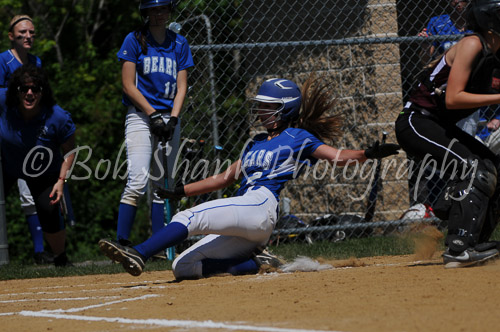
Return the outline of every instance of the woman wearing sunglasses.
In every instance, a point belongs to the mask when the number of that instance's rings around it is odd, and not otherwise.
[[[16,15],[11,20],[9,26],[8,35],[11,45],[10,49],[0,53],[0,89],[6,90],[8,85],[9,80],[13,72],[24,64],[32,64],[41,67],[42,63],[40,58],[30,53],[34,43],[35,35],[35,27],[31,17],[27,15]],[[19,179],[18,183],[21,205],[27,221],[33,244],[34,253],[33,257],[36,264],[48,264],[53,262],[53,256],[44,249],[44,241],[33,198],[24,180]]]
[[[67,154],[74,149],[74,138],[75,127],[70,114],[56,104],[47,77],[40,68],[32,65],[25,65],[14,71],[9,83],[7,91],[0,92],[0,138],[4,189],[7,194],[18,178],[25,180],[33,196],[36,208],[44,235],[54,254],[54,265],[59,266],[66,266],[70,264],[65,252],[65,240],[66,236],[63,219],[60,213],[59,203],[63,194],[64,183],[75,156],[74,152]]]

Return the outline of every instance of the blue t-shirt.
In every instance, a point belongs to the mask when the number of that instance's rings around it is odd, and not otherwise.
[[[324,143],[308,131],[298,128],[288,128],[278,136],[267,141],[268,134],[260,134],[255,136],[246,147],[241,158],[242,162],[241,168],[243,177],[240,188],[237,194],[242,196],[251,186],[263,186],[270,190],[279,201],[279,195],[287,181],[296,178],[300,174],[301,166],[312,165],[318,161],[311,156],[316,149]]]
[[[6,109],[6,105],[2,102],[0,105],[0,138],[2,163],[4,175],[26,179],[36,177],[43,174],[58,174],[62,161],[62,155],[60,150],[61,144],[65,143],[68,139],[75,131],[75,126],[72,120],[70,113],[64,110],[58,105],[53,106],[52,109],[44,109],[37,118],[29,122],[24,121],[17,109]],[[5,97],[0,95],[0,100],[4,101]]]
[[[143,54],[140,44],[135,35],[135,32],[129,33],[126,37],[117,55],[119,60],[123,60],[132,62],[136,64],[136,86],[153,108],[158,111],[167,110],[173,108],[173,101],[177,92],[177,73],[190,67],[194,66],[191,51],[187,41],[184,37],[173,32],[167,29],[166,37],[164,43],[161,45],[157,43],[148,31],[147,35],[148,47],[147,54]],[[122,103],[127,106],[134,105],[124,93]]]
[[[479,127],[475,135],[482,139],[481,140],[485,141],[489,135],[494,131],[489,130],[486,124],[490,121],[494,119],[500,120],[500,106],[498,105],[491,105],[490,107],[486,106],[487,107],[482,107],[479,109],[479,113],[480,121],[484,122],[484,126]]]
[[[8,83],[13,72],[17,69],[22,66],[22,65],[12,53],[10,49],[0,54],[0,88],[8,88]],[[37,67],[41,67],[42,65],[41,59],[31,54],[28,54],[28,62],[37,66]]]
[[[459,30],[453,23],[449,15],[439,15],[441,16],[432,17],[429,22],[427,26],[427,33],[430,35],[450,35],[472,33],[472,30]],[[434,41],[432,45],[436,48],[435,54],[438,55],[443,53],[458,41]]]

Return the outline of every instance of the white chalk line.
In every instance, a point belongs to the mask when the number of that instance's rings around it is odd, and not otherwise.
[[[160,319],[149,319],[145,320],[114,317],[115,318],[84,316],[61,314],[62,313],[77,312],[109,305],[160,296],[151,294],[139,297],[126,299],[78,308],[67,309],[45,310],[37,312],[33,311],[27,311],[4,313],[0,313],[0,316],[19,315],[37,317],[44,317],[60,319],[83,320],[94,321],[117,322],[127,324],[134,324],[151,325],[165,327],[198,328],[215,328],[231,330],[266,331],[273,332],[339,332],[341,331],[321,330],[293,329],[229,324],[210,321],[199,322],[195,321],[170,320]],[[110,285],[138,285],[134,287],[114,289],[85,290],[98,292],[103,291],[122,291],[127,289],[156,288],[167,288],[170,286],[152,285],[140,285],[144,283],[148,284],[150,283],[167,282],[169,281],[144,281],[125,283],[106,283]],[[415,261],[411,262],[406,262],[387,264],[376,264],[355,267],[374,267],[408,266],[415,264],[423,263],[425,261]],[[255,278],[247,279],[249,281],[262,281],[266,279],[272,279],[277,277],[281,274],[290,274],[288,273],[269,273],[271,274],[257,275]],[[54,293],[58,294],[67,293],[73,293],[77,291],[66,292],[62,291],[57,292],[39,292],[39,294],[45,294]],[[59,299],[46,299],[49,300],[75,300],[75,298]],[[1,301],[0,302],[23,302],[23,300]],[[335,269],[349,269],[354,267],[341,267]],[[0,296],[11,296],[16,294],[0,294]],[[48,288],[63,288],[66,286],[56,286]],[[32,289],[46,288],[48,287],[35,287]],[[18,294],[29,294],[33,295],[32,291],[31,293],[16,293]],[[77,285],[83,287],[88,285]]]
[[[0,316],[15,315],[61,319],[77,320],[84,321],[98,321],[115,323],[156,326],[160,327],[197,328],[203,328],[233,330],[258,331],[277,332],[323,332],[326,330],[294,329],[280,328],[260,326],[253,326],[237,324],[228,324],[220,322],[206,321],[171,320],[165,319],[133,319],[118,317],[103,317],[87,316],[71,315],[66,313],[73,313],[115,304],[146,299],[160,296],[155,294],[149,294],[147,295],[114,301],[76,308],[51,310],[31,311],[22,311],[18,313],[2,313]],[[338,331],[326,331],[329,332],[340,332]]]
[[[40,313],[48,314],[55,313],[77,312],[111,305],[119,303],[123,303],[133,301],[145,299],[154,297],[158,297],[161,295],[153,294],[144,295],[139,297],[122,299],[120,300],[107,302],[105,303],[101,303],[94,305],[86,306],[78,308],[63,309],[47,310],[41,310]],[[0,313],[0,317],[1,316],[15,315],[19,313],[13,312],[8,313]],[[70,298],[66,300],[71,300]],[[56,299],[59,300],[61,299]]]
[[[0,300],[0,303],[15,303],[19,302],[48,301],[79,301],[92,300],[113,299],[118,299],[121,297],[119,296],[105,296],[101,297],[87,297],[65,298],[50,298],[32,299],[28,299],[6,300]]]
[[[128,324],[141,325],[146,325],[162,327],[172,327],[192,329],[195,328],[202,328],[234,330],[256,331],[277,332],[339,332],[341,331],[321,330],[299,329],[278,328],[272,327],[258,326],[240,325],[228,324],[219,322],[207,321],[169,320],[165,319],[133,319],[117,317],[100,317],[90,316],[64,315],[44,312],[22,311],[19,314],[23,316],[40,317],[75,320],[99,322],[99,321],[104,322]]]
[[[122,299],[120,300],[103,303],[77,308],[66,309],[44,310],[40,311],[40,312],[49,313],[57,313],[76,312],[107,306],[115,304],[129,302],[133,301],[146,299],[149,298],[158,297],[161,295],[153,294],[147,294],[149,295],[145,295],[133,298]]]

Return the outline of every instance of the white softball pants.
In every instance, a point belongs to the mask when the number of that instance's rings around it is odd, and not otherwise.
[[[17,180],[19,191],[21,204],[24,214],[27,216],[33,215],[37,213],[34,200],[28,187],[25,180],[21,179]]]
[[[176,278],[202,277],[202,260],[206,258],[219,259],[249,257],[256,248],[267,244],[276,223],[278,203],[274,195],[265,186],[257,189],[251,188],[242,196],[215,200],[201,204],[193,208],[185,210],[177,214],[172,218],[172,222],[179,222],[187,226],[189,232],[188,236],[210,234],[203,238],[178,256],[173,263],[173,271]]]
[[[137,112],[135,107],[129,107],[125,123],[125,139],[127,155],[128,176],[127,183],[121,198],[121,203],[137,206],[138,199],[145,193],[149,178],[153,184],[153,189],[157,186],[164,188],[164,179],[166,174],[168,178],[169,187],[175,186],[172,177],[175,159],[179,149],[180,139],[180,118],[176,128],[172,140],[166,143],[166,151],[160,139],[155,135],[151,133],[149,123],[149,116],[142,112]],[[165,202],[155,194],[153,190],[153,202],[161,204]],[[167,123],[170,117],[170,113],[162,113],[163,120]],[[165,154],[167,155],[167,174],[164,172]]]

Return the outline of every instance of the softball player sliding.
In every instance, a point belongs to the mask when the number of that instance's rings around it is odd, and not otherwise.
[[[132,248],[109,240],[100,240],[99,245],[104,254],[113,260],[121,263],[127,272],[135,276],[141,274],[146,260],[158,251],[177,244],[192,235],[209,234],[177,257],[173,264],[175,278],[199,278],[219,273],[244,274],[257,273],[261,264],[277,265],[277,258],[258,249],[267,244],[277,219],[279,194],[286,182],[298,176],[301,165],[315,162],[319,159],[344,165],[350,160],[364,161],[368,158],[380,158],[398,153],[399,146],[394,144],[377,144],[366,150],[339,150],[324,143],[320,139],[330,139],[340,136],[341,116],[322,117],[332,109],[327,85],[312,85],[316,78],[312,77],[304,84],[302,93],[294,82],[284,79],[271,79],[263,83],[255,99],[257,107],[252,110],[268,132],[256,136],[247,144],[241,159],[233,163],[225,172],[194,183],[168,190],[158,190],[161,197],[172,198],[198,195],[227,187],[241,177],[241,186],[236,197],[215,200],[204,203],[176,214],[170,223],[144,242]]]
[[[128,179],[119,205],[117,240],[122,243],[127,244],[136,213],[138,200],[145,192],[149,177],[159,184],[163,178],[163,158],[167,153],[169,169],[167,174],[171,174],[180,139],[180,125],[178,119],[187,90],[187,68],[194,66],[190,49],[185,38],[165,28],[170,15],[175,7],[175,0],[142,0],[140,6],[140,11],[145,23],[143,27],[127,35],[117,55],[122,64],[123,104],[128,107],[125,125],[125,133],[128,167]],[[164,201],[154,194],[152,209],[152,230],[154,234],[164,226]],[[162,149],[162,141],[168,142],[167,152]],[[160,165],[156,160],[153,156],[159,156]],[[151,162],[152,161],[151,177],[149,173]],[[174,182],[169,179],[170,185]]]

